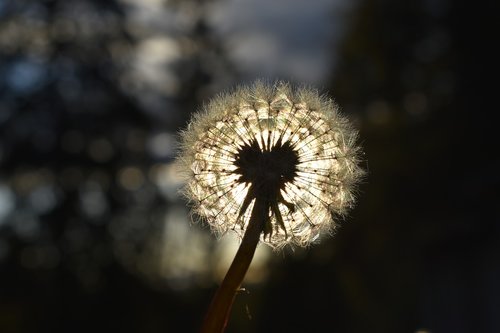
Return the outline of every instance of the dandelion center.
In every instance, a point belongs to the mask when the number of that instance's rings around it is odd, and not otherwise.
[[[298,155],[289,142],[281,143],[281,140],[268,150],[266,149],[262,150],[255,139],[250,144],[245,145],[238,150],[234,164],[237,168],[234,172],[240,175],[238,182],[254,184],[258,192],[265,193],[275,192],[284,189],[287,182],[292,182],[296,174],[299,160]]]

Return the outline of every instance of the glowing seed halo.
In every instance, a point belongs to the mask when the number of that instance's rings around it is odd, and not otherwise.
[[[279,248],[287,244],[306,246],[317,240],[320,235],[335,230],[337,217],[344,215],[354,202],[354,189],[364,171],[358,166],[360,151],[356,145],[357,133],[345,118],[339,114],[337,105],[331,100],[308,88],[293,89],[287,83],[279,82],[272,85],[258,81],[251,86],[237,88],[234,92],[216,97],[199,113],[194,116],[186,131],[182,132],[182,151],[180,159],[188,173],[188,181],[183,193],[192,203],[194,212],[205,219],[216,234],[221,235],[232,229],[242,238],[248,224],[253,202],[242,212],[242,207],[252,183],[244,183],[236,161],[244,148],[256,142],[260,151],[271,151],[280,144],[287,144],[287,149],[292,149],[298,161],[294,167],[293,180],[283,181],[278,192],[277,209],[283,221],[278,221],[275,213],[270,209],[271,233],[261,235],[261,241],[275,248]],[[257,173],[273,172],[257,165]]]

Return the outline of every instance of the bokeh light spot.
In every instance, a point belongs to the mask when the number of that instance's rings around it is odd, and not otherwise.
[[[94,161],[102,163],[107,162],[113,157],[114,151],[113,147],[108,140],[104,138],[99,138],[101,139],[96,139],[90,142],[88,146],[88,151],[89,155]]]
[[[125,167],[119,171],[119,182],[122,187],[130,191],[134,191],[140,188],[144,183],[144,176],[142,172],[139,168],[135,167]]]

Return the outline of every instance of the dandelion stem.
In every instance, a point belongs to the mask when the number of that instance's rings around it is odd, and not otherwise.
[[[200,333],[206,333],[223,332],[227,324],[231,310],[233,302],[252,260],[262,232],[266,223],[269,218],[269,209],[267,201],[257,198],[253,207],[249,223],[239,248],[227,273],[222,283],[213,298],[205,318]]]

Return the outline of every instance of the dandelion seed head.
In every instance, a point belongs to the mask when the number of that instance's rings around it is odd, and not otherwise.
[[[356,144],[357,133],[343,116],[339,114],[337,105],[331,100],[308,88],[293,88],[282,82],[271,85],[258,81],[251,86],[237,88],[234,92],[217,96],[196,115],[183,133],[181,160],[187,173],[188,179],[184,194],[191,201],[194,212],[206,220],[216,234],[221,236],[232,229],[242,238],[250,219],[250,215],[256,196],[264,197],[269,206],[269,222],[261,236],[261,241],[275,248],[290,244],[306,246],[317,240],[320,235],[332,232],[337,225],[336,220],[345,214],[353,204],[355,187],[364,172],[359,166],[360,150]]]

